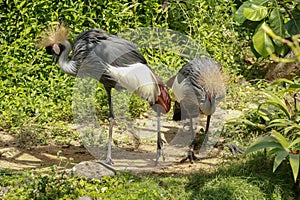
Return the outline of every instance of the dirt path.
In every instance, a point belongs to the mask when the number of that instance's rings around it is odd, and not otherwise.
[[[96,160],[85,147],[72,145],[67,147],[55,146],[56,145],[39,146],[28,148],[21,148],[16,145],[7,143],[6,139],[6,145],[0,147],[0,169],[24,170],[25,169],[41,169],[49,167],[55,164],[62,167],[67,166],[68,169],[74,166],[74,165],[83,161]],[[168,156],[165,161],[159,160],[159,164],[156,168],[154,165],[155,155],[155,151],[151,152],[148,150],[152,149],[155,150],[155,145],[142,145],[137,151],[115,150],[113,151],[114,161],[114,168],[121,171],[126,171],[136,173],[177,173],[184,174],[201,169],[208,170],[212,170],[219,161],[218,157],[214,157],[195,162],[194,164],[191,164],[187,161],[182,164],[178,161],[186,154],[184,153],[178,157],[178,160],[168,160]],[[2,133],[1,134],[1,141],[3,141],[3,137],[9,138],[12,136]],[[61,150],[61,154],[58,158],[57,153]],[[71,159],[71,162],[67,161]]]
[[[199,169],[210,170],[214,168],[216,164],[220,162],[219,156],[223,153],[220,149],[212,148],[212,154],[204,159],[191,165],[188,161],[182,164],[178,162],[186,155],[188,143],[190,142],[186,134],[182,135],[178,134],[178,130],[181,125],[176,122],[165,120],[162,126],[162,130],[165,140],[165,148],[166,160],[164,161],[160,158],[158,166],[154,166],[156,154],[156,128],[152,118],[148,116],[149,117],[138,120],[137,123],[141,128],[138,132],[140,137],[144,134],[152,136],[140,140],[138,145],[133,145],[132,140],[130,145],[125,144],[128,142],[121,142],[124,137],[124,132],[119,130],[114,136],[115,143],[112,154],[114,161],[114,168],[121,171],[125,171],[137,173],[151,172],[152,173],[188,173]],[[0,132],[0,169],[4,169],[23,170],[29,168],[39,169],[51,166],[54,164],[64,167],[68,163],[69,168],[80,162],[85,161],[100,159],[104,158],[106,154],[106,148],[101,148],[89,147],[88,145],[84,147],[77,142],[72,142],[71,145],[65,147],[53,145],[41,146],[37,146],[29,148],[22,148],[17,145],[17,140],[16,136],[10,135],[4,132]],[[202,125],[196,124],[194,130],[198,133]],[[57,152],[61,152],[59,157]]]

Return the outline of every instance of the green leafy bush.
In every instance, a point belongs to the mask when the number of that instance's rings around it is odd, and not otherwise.
[[[17,129],[30,130],[24,126],[35,123],[34,128],[27,132],[34,135],[30,138],[35,138],[42,143],[48,143],[39,139],[35,134],[39,134],[49,137],[56,137],[43,128],[49,124],[57,124],[65,129],[69,123],[73,123],[72,102],[73,88],[75,79],[63,73],[58,66],[51,66],[51,57],[47,55],[44,49],[36,49],[35,46],[40,34],[48,25],[58,21],[63,21],[70,30],[72,42],[77,35],[85,30],[93,28],[101,28],[112,34],[116,34],[129,29],[135,29],[141,27],[160,27],[177,31],[194,39],[218,61],[222,63],[225,71],[233,74],[237,74],[243,58],[242,50],[244,43],[236,39],[241,35],[234,29],[235,25],[232,19],[232,15],[235,5],[226,1],[222,2],[197,0],[198,1],[184,2],[175,0],[166,2],[152,0],[148,1],[98,1],[94,0],[88,1],[79,0],[55,1],[25,1],[19,0],[11,1],[5,0],[0,2],[0,23],[1,27],[0,36],[0,92],[0,128],[17,133],[23,133]],[[140,49],[155,72],[165,81],[172,75],[167,68],[159,68],[159,66],[166,66],[176,69],[182,66],[185,60],[172,52],[165,52],[161,49],[153,50],[149,49]],[[98,115],[101,120],[106,118],[108,111],[105,91],[100,84],[95,94],[98,100],[95,107]],[[141,99],[132,97],[130,105],[130,111],[134,117],[138,116],[149,108]]]
[[[279,40],[272,38],[263,30],[263,26],[267,24],[271,27],[275,34],[283,38],[288,38],[292,36],[300,33],[300,9],[299,5],[300,1],[292,1],[288,0],[282,1],[273,0],[275,1],[255,0],[247,0],[239,7],[234,16],[235,21],[244,26],[248,27],[252,30],[255,30],[252,39],[252,49],[255,54],[261,56],[265,58],[269,56],[270,52],[278,55],[283,56],[287,54],[290,49],[288,45]],[[268,47],[270,51],[269,53],[267,49]]]
[[[300,89],[299,78],[296,78],[292,81],[285,79],[280,79],[275,83],[279,86],[280,90],[275,92],[261,92],[265,98],[259,106],[255,113],[256,118],[242,118],[234,120],[231,122],[245,125],[250,129],[254,128],[259,131],[260,136],[254,143],[250,145],[245,153],[249,153],[270,147],[269,153],[275,155],[273,170],[274,172],[282,162],[287,158],[288,158],[293,174],[295,183],[297,181],[300,163],[300,123],[299,96]],[[281,85],[285,86],[283,89]]]

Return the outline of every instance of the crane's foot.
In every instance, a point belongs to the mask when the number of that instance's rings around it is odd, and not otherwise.
[[[238,154],[243,154],[244,152],[245,151],[236,145],[232,144],[228,144],[226,145],[230,148],[229,149],[235,158]]]
[[[155,166],[157,166],[159,158],[162,156],[163,160],[164,161],[165,161],[165,157],[164,150],[162,149],[157,149],[156,159],[155,164]]]
[[[109,158],[105,158],[107,159],[102,162],[106,164],[108,165],[111,165],[111,167],[114,163],[111,157],[107,157]]]
[[[193,150],[189,150],[186,157],[183,158],[180,162],[180,163],[184,163],[188,158],[190,162],[192,165],[194,162],[195,161],[200,159],[196,157],[194,151]]]

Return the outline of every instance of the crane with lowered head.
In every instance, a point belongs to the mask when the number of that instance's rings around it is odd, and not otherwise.
[[[174,94],[175,98],[173,120],[177,121],[186,119],[190,119],[190,131],[193,132],[192,122],[192,118],[198,117],[200,113],[207,116],[205,131],[205,134],[207,134],[209,130],[211,115],[215,112],[217,104],[225,97],[225,87],[221,70],[221,65],[218,64],[209,57],[205,56],[200,58],[195,59],[187,63],[179,70],[177,74],[170,79],[167,84],[172,90]],[[197,144],[195,138],[194,138],[187,156],[182,160],[182,162],[189,158],[192,163],[196,157],[194,154],[194,148]]]

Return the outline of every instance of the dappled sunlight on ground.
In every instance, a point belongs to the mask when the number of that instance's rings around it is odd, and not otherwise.
[[[183,164],[179,161],[187,155],[188,147],[192,139],[191,134],[188,138],[186,134],[190,129],[185,124],[181,124],[170,120],[165,120],[162,124],[161,130],[164,141],[164,145],[166,157],[164,162],[161,156],[157,166],[155,166],[157,129],[156,124],[156,120],[151,118],[151,115],[145,118],[136,120],[137,127],[136,132],[139,139],[138,144],[133,144],[133,141],[123,140],[125,138],[123,129],[118,129],[118,123],[115,124],[114,143],[112,153],[114,164],[113,166],[116,170],[134,173],[177,173],[184,174],[196,171],[200,169],[210,171],[214,169],[221,161],[220,157],[223,153],[221,149],[213,148],[212,152],[204,158],[192,164],[187,160]],[[40,169],[54,165],[70,168],[83,161],[97,161],[105,159],[106,153],[106,149],[105,145],[101,147],[81,146],[79,142],[72,141],[70,145],[63,146],[51,145],[42,146],[22,147],[18,146],[16,136],[2,132],[0,135],[0,169],[10,169],[19,170],[31,168],[36,169]],[[203,126],[204,119],[200,119],[194,126],[194,131],[198,133]]]

